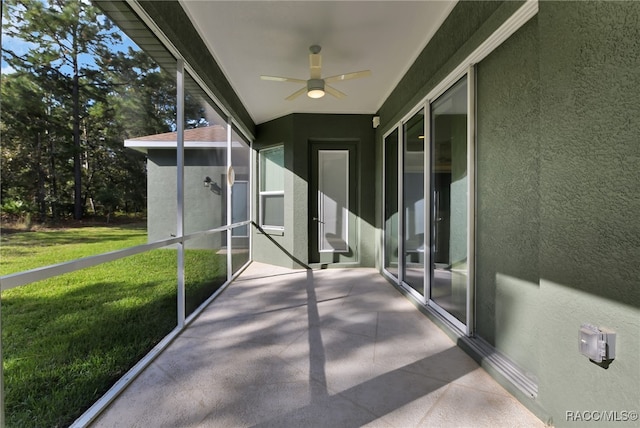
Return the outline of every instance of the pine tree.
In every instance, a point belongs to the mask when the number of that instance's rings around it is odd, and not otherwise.
[[[71,125],[63,142],[63,147],[54,149],[57,154],[70,153],[73,160],[73,218],[78,219],[83,217],[84,205],[82,187],[83,145],[81,123],[88,113],[88,109],[100,92],[108,90],[108,85],[95,59],[108,52],[108,45],[118,41],[120,35],[112,29],[110,21],[100,14],[97,8],[83,1],[50,0],[46,2],[39,0],[6,0],[4,4],[3,12],[5,24],[3,29],[5,35],[25,41],[31,46],[25,54],[3,48],[3,56],[9,65],[19,72],[31,74],[40,87],[48,94],[48,101],[66,110],[71,120]]]

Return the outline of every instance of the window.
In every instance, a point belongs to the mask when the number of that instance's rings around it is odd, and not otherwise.
[[[248,218],[248,206],[249,182],[245,180],[235,181],[231,198],[232,202],[232,223],[236,223],[244,221]],[[232,231],[232,237],[248,237],[248,225],[236,227]]]
[[[260,218],[260,226],[264,228],[284,230],[284,146],[278,146],[260,151],[260,204],[259,208]]]

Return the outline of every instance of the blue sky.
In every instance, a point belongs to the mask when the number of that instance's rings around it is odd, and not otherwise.
[[[3,33],[2,36],[2,49],[9,49],[15,52],[16,54],[21,55],[27,52],[32,45],[20,39],[17,39],[10,37]],[[5,62],[4,57],[1,62],[1,74],[9,74],[15,71]]]
[[[35,44],[27,42],[21,39],[8,36],[3,30],[2,35],[2,48],[11,50],[20,55],[27,53],[29,49],[37,47]],[[110,46],[113,51],[127,51],[130,46],[135,50],[139,50],[139,48],[127,35],[122,32],[119,33],[122,38],[122,43],[114,44]],[[2,74],[9,74],[14,72],[15,70],[7,64],[3,57],[1,61],[0,68]],[[91,63],[93,58],[89,55],[85,55],[84,62],[86,64]],[[5,22],[3,18],[3,23]]]

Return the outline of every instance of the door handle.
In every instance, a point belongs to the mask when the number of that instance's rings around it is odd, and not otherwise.
[[[319,222],[320,223],[324,224],[324,222],[322,221],[320,221],[320,219],[316,217],[313,217],[312,220],[315,221]]]

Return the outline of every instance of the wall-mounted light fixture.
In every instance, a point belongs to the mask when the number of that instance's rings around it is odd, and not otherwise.
[[[616,336],[615,332],[609,329],[595,326],[590,324],[582,324],[579,333],[579,349],[582,354],[594,362],[599,363],[615,359],[615,352]]]
[[[220,195],[222,192],[222,188],[208,176],[204,178],[203,184],[204,182],[204,187],[210,188],[211,192],[212,192],[217,195]]]

